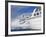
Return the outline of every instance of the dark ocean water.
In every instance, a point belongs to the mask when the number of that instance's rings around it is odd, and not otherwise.
[[[42,29],[11,29],[11,33],[13,31],[38,31]]]
[[[32,29],[30,29],[11,29],[11,31],[28,31]]]

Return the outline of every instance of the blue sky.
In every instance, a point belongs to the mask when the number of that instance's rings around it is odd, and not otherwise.
[[[15,18],[15,17],[20,15],[24,13],[32,13],[35,8],[39,8],[35,6],[21,6],[11,5],[11,18]]]

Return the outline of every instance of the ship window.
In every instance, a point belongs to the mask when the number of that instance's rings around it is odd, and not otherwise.
[[[41,15],[41,12],[40,13]]]
[[[36,14],[39,15],[39,13]]]
[[[36,14],[33,15],[36,16]]]

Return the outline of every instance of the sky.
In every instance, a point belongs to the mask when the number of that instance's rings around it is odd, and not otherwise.
[[[37,9],[41,7],[33,6],[20,6],[16,5],[18,6],[14,5],[11,5],[11,17],[12,19],[15,18],[15,17],[20,15],[24,13],[32,13],[35,8],[37,8]],[[36,11],[37,11],[37,10],[36,9]]]

